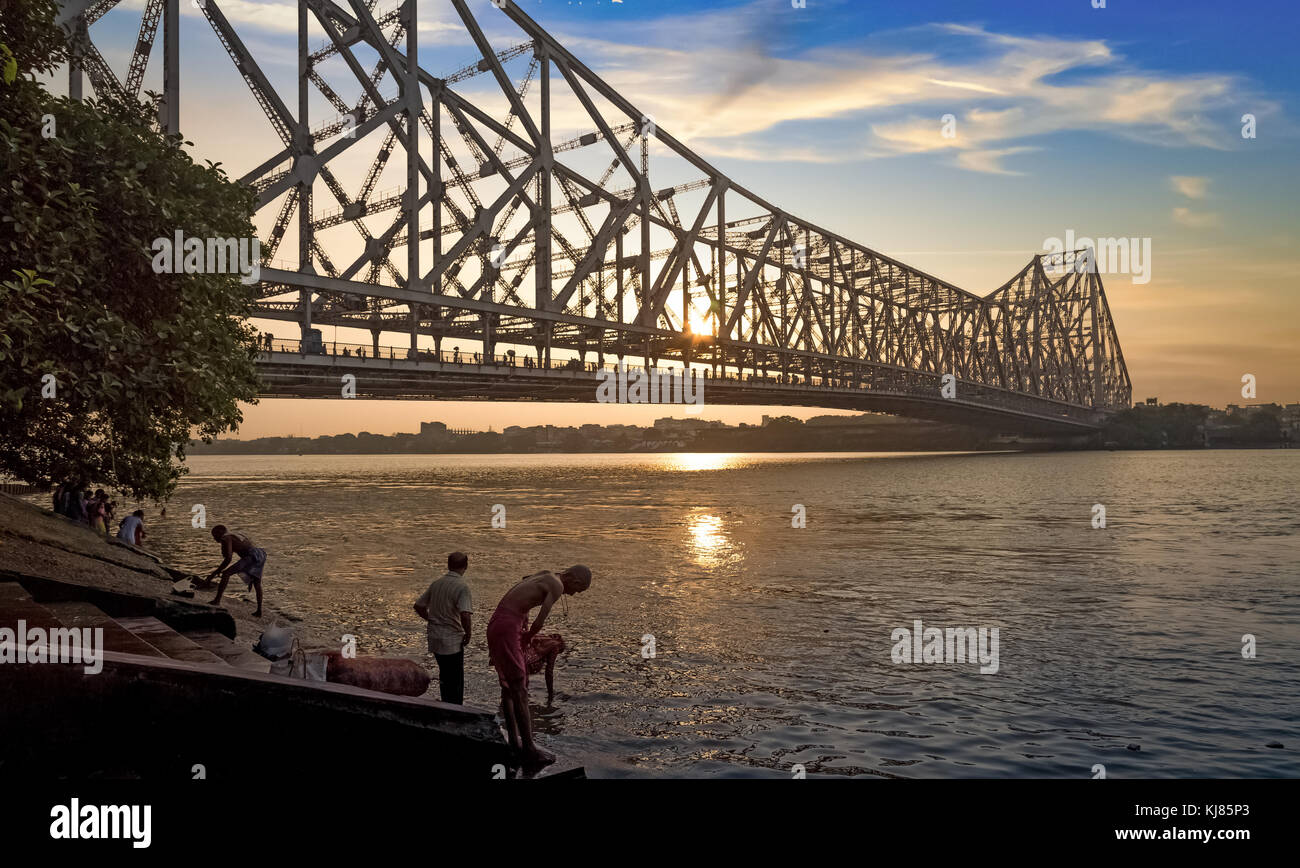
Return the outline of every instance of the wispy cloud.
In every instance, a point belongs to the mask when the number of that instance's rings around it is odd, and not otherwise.
[[[771,36],[753,32],[753,21],[776,22],[771,2],[664,19],[638,34],[644,44],[619,43],[614,36],[565,38],[614,86],[656,117],[660,125],[704,153],[771,155],[821,162],[927,152],[948,153],[953,164],[978,172],[1011,173],[1002,159],[1027,150],[1032,139],[1063,132],[1099,131],[1166,146],[1228,147],[1230,131],[1217,129],[1208,118],[1244,88],[1233,76],[1144,71],[1103,41],[1045,36],[1015,36],[957,23],[934,24],[898,32],[897,45],[924,42],[925,51],[822,48],[808,54],[769,52]],[[806,143],[788,148],[788,133],[799,125],[855,125],[859,147],[847,150],[828,137],[824,151]],[[942,137],[939,119],[949,112],[957,117],[957,136]],[[718,32],[738,33],[740,48],[719,47]],[[655,36],[672,34],[672,46],[654,44]]]
[[[1210,179],[1206,177],[1188,176],[1171,176],[1170,181],[1173,189],[1181,195],[1193,199],[1204,199],[1207,194]]]
[[[1006,157],[1019,153],[1036,150],[1036,148],[1027,146],[1020,146],[1000,149],[962,151],[957,154],[956,161],[960,167],[974,171],[994,174],[1009,175],[1020,175],[1024,172],[1011,171],[1003,166],[1001,161]]]
[[[1101,132],[1166,146],[1227,148],[1235,128],[1218,130],[1208,118],[1243,94],[1244,84],[1230,75],[1179,74],[1143,69],[1103,40],[999,33],[977,25],[947,22],[900,29],[857,45],[801,47],[791,37],[786,0],[757,0],[753,3],[619,24],[603,17],[601,29],[569,23],[580,32],[556,33],[564,44],[667,131],[706,156],[819,163],[845,162],[926,153],[968,171],[1002,175],[1022,174],[1015,158],[1041,147],[1039,138],[1064,133]],[[297,4],[291,0],[220,0],[221,10],[247,37],[288,35],[297,29]],[[451,4],[425,4],[421,11],[421,40],[441,45],[468,43]],[[491,9],[475,12],[497,48],[520,40],[521,33]],[[956,136],[943,137],[940,118],[951,113],[956,119]],[[424,63],[438,75],[444,71],[430,51]],[[1188,179],[1184,195],[1196,199],[1196,179]],[[557,103],[557,128],[564,127],[566,109]],[[464,44],[466,63],[477,57],[471,45]],[[1272,104],[1256,97],[1252,103],[1267,112]],[[183,14],[202,14],[183,2]],[[285,58],[297,60],[287,44]],[[579,111],[571,119],[582,126]]]
[[[1181,225],[1192,228],[1210,228],[1220,225],[1220,219],[1218,214],[1211,212],[1197,212],[1185,207],[1174,207],[1173,212],[1173,220]]]

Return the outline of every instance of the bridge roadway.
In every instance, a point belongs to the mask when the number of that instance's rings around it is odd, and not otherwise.
[[[423,400],[580,402],[596,403],[603,371],[617,371],[616,363],[552,359],[548,367],[533,360],[501,355],[486,360],[474,353],[419,351],[414,359],[406,348],[368,346],[359,344],[324,343],[324,352],[303,352],[299,341],[276,340],[257,357],[263,383],[262,398],[342,398],[346,374],[354,375],[355,398]],[[800,406],[887,413],[966,425],[1007,433],[1041,436],[1076,436],[1097,431],[1107,414],[1076,405],[958,380],[955,399],[942,398],[940,376],[901,369],[871,369],[861,381],[769,372],[769,376],[726,374],[695,367],[702,380],[702,405]],[[629,381],[641,366],[628,366]]]

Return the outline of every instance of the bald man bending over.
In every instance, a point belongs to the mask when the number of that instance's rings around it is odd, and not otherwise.
[[[502,693],[502,709],[508,729],[511,749],[519,752],[524,763],[534,767],[554,762],[555,757],[533,744],[530,709],[527,695],[528,675],[525,650],[542,627],[554,603],[563,596],[580,593],[588,589],[592,578],[591,571],[585,566],[575,565],[557,574],[546,571],[527,576],[504,595],[487,626],[487,637],[491,664],[496,668]],[[540,610],[532,625],[528,628],[528,617],[531,610],[540,606]]]

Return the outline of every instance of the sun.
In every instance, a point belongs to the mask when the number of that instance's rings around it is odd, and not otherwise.
[[[712,310],[707,308],[703,309],[693,299],[688,308],[688,315],[687,322],[691,333],[698,334],[713,334],[715,327],[715,319]]]

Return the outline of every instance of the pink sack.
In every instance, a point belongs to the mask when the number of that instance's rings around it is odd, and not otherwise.
[[[407,659],[368,657],[346,658],[338,650],[328,653],[327,681],[391,694],[407,696],[420,696],[426,692],[431,680],[430,676],[417,662]]]

